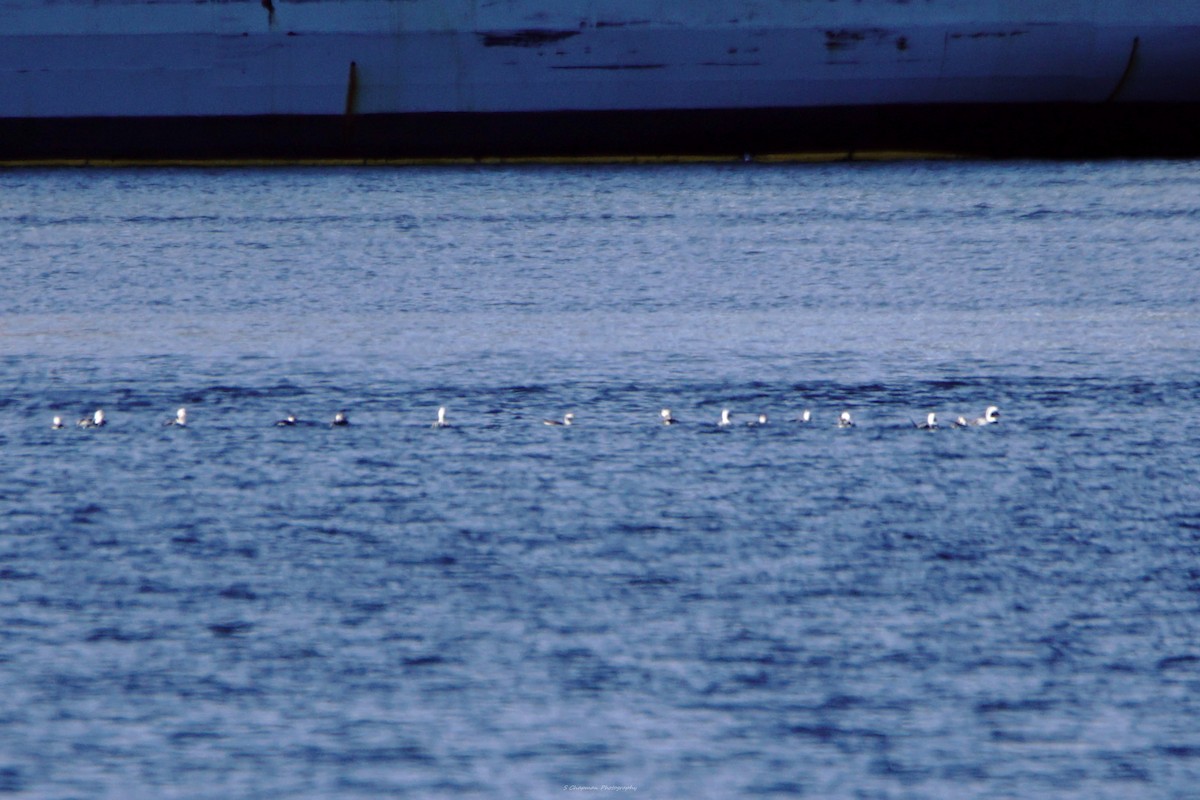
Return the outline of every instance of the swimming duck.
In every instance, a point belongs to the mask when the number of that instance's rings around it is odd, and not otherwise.
[[[855,425],[852,419],[849,411],[843,411],[839,416],[837,427],[842,428],[854,427]]]
[[[350,424],[348,419],[347,412],[343,410],[340,410],[336,412],[330,426],[337,427],[347,426]]]
[[[573,413],[568,412],[564,416],[561,421],[557,420],[547,419],[543,420],[543,424],[550,426],[571,426],[575,416]]]
[[[285,418],[276,421],[275,426],[283,427],[288,426],[294,426],[297,424],[298,420],[296,416],[292,414],[288,414]]]
[[[102,427],[106,425],[106,419],[103,410],[97,409],[91,417],[84,417],[77,422],[78,426],[83,428]]]
[[[728,409],[723,409],[721,413],[720,419],[717,424],[723,427],[731,425],[730,410]]]
[[[61,416],[54,416],[52,422],[52,429],[60,429],[64,427]]]
[[[999,419],[999,412],[997,406],[992,405],[987,408],[983,416],[974,420],[972,424],[976,426],[983,426],[998,423]]]
[[[186,408],[181,408],[177,409],[176,417],[163,423],[166,426],[171,426],[186,427],[187,423],[187,415]]]
[[[676,424],[679,421],[672,416],[670,409],[665,408],[661,410],[660,414],[663,424],[668,425]]]
[[[805,409],[796,419],[796,421],[806,424],[811,421],[811,410]]]
[[[449,427],[450,423],[446,419],[446,407],[439,407],[436,421],[430,427],[439,428]]]
[[[938,425],[935,412],[929,412],[927,415],[926,421],[922,423],[914,423],[916,428],[924,430],[934,430],[938,429]]]

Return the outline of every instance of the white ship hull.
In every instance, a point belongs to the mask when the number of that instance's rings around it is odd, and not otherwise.
[[[902,148],[1012,154],[1200,152],[1200,5],[1191,0],[1160,0],[1151,6],[1129,0],[912,0],[674,0],[652,3],[611,0],[261,0],[15,0],[0,8],[0,158],[417,157],[701,153]]]

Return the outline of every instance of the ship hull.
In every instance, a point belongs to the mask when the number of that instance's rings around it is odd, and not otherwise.
[[[849,159],[962,156],[1055,158],[1190,157],[1198,154],[1200,107],[1186,103],[1109,106],[1038,104],[978,105],[974,104],[663,111],[381,114],[356,117],[267,115],[259,116],[42,118],[0,120],[3,159],[11,163],[135,161],[186,162],[418,161],[511,159],[738,158]]]
[[[664,0],[653,7],[616,0],[499,0],[485,5],[461,0],[344,0],[184,2],[180,0],[17,0],[0,9],[0,160],[312,160],[770,155],[898,153],[1073,157],[1200,154],[1200,9],[1190,0],[1161,0],[1152,13],[1128,0],[1013,0],[1005,4],[968,0],[927,0],[922,4],[843,0]]]

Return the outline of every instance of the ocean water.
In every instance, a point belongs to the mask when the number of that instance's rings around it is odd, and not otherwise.
[[[349,169],[0,171],[0,792],[23,798],[554,798],[575,796],[893,798],[1190,798],[1200,781],[1200,207],[1200,164],[1150,161]],[[954,429],[992,404],[999,424]],[[108,417],[103,429],[73,424],[100,407]],[[914,428],[932,410],[943,424],[936,432]],[[187,428],[162,425],[186,406]],[[574,412],[571,428],[541,422]],[[430,427],[443,405],[451,426]],[[328,425],[343,408],[352,425]],[[856,427],[833,424],[848,409]]]

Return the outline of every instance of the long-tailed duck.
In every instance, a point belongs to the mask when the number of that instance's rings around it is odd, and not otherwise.
[[[91,417],[85,417],[81,419],[77,423],[79,427],[87,428],[102,427],[106,425],[106,419],[103,410],[97,409]]]
[[[972,424],[978,426],[983,426],[997,423],[999,420],[999,412],[998,407],[994,405],[987,407],[983,416],[974,420]]]

